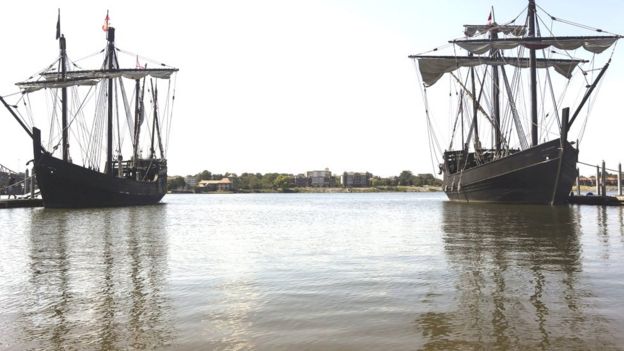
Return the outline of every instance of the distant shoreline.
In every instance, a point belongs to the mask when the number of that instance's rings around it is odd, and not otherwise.
[[[351,188],[337,187],[327,187],[323,188],[311,187],[306,187],[287,189],[268,189],[248,190],[226,191],[200,192],[195,193],[191,191],[170,191],[169,194],[210,194],[261,193],[377,193],[400,192],[438,192],[442,191],[441,187],[433,186],[383,186],[381,187],[355,187]]]

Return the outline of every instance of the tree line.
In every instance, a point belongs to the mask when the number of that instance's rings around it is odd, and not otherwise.
[[[298,188],[295,175],[283,173],[243,173],[239,175],[227,172],[223,174],[213,173],[207,170],[205,170],[193,176],[187,176],[194,178],[197,183],[203,180],[220,180],[227,177],[232,183],[232,187],[234,191],[252,192],[257,191],[286,191]],[[386,177],[372,176],[368,186],[377,188],[384,187],[413,186],[441,186],[442,181],[431,174],[414,174],[410,171],[404,170],[397,176]],[[168,190],[190,190],[194,191],[199,189],[192,189],[186,184],[185,177],[178,176],[169,179],[168,186]],[[340,175],[333,175],[335,187],[339,187],[343,186],[341,182]]]

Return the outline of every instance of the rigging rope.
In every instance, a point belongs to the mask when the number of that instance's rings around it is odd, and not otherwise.
[[[436,137],[434,129],[430,118],[428,101],[427,97],[426,88],[423,83],[421,77],[417,74],[419,84],[421,92],[425,107],[425,114],[427,126],[427,134],[430,154],[430,158],[432,165],[433,174],[436,174],[437,172],[435,165],[441,163],[437,156],[443,154]],[[417,65],[415,60],[414,62],[414,66],[417,71],[418,69]]]
[[[559,18],[553,16],[541,7],[537,5],[538,8],[551,18],[552,21],[556,21],[573,26],[601,33],[605,33],[613,35],[620,36],[619,34],[614,33],[597,28],[567,20]]]

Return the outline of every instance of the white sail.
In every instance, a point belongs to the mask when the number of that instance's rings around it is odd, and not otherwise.
[[[513,49],[522,46],[529,49],[544,49],[550,47],[554,47],[561,50],[574,50],[581,47],[590,52],[598,54],[607,49],[618,40],[621,36],[599,36],[595,37],[555,37],[515,38],[497,39],[493,40],[489,39],[459,40],[450,41],[473,54],[483,54],[493,50],[504,50]]]
[[[464,34],[468,37],[472,37],[476,35],[487,34],[485,33],[493,32],[502,33],[506,35],[512,35],[520,37],[526,35],[526,27],[518,25],[503,25],[493,24],[491,25],[464,25]]]
[[[445,56],[411,56],[409,57],[418,60],[419,69],[425,86],[429,87],[436,83],[443,75],[462,67],[473,67],[481,65],[510,65],[522,68],[528,68],[530,63],[528,58],[497,57],[498,58],[484,57],[467,57]],[[569,79],[575,67],[580,63],[586,61],[580,60],[554,59],[536,59],[537,68],[544,68],[553,67],[556,72]]]

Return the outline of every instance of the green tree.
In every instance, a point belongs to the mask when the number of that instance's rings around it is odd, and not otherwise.
[[[278,189],[286,190],[293,186],[294,185],[294,181],[292,177],[287,175],[281,174],[283,175],[278,175],[275,179],[273,183],[275,188]]]
[[[412,180],[413,176],[412,172],[408,170],[405,170],[401,172],[399,176],[398,183],[399,185],[406,186],[412,185]]]
[[[278,173],[268,173],[263,176],[262,177],[261,181],[262,189],[275,189],[275,181],[279,175]]]
[[[212,174],[210,171],[206,170],[204,170],[196,176],[198,181],[205,180],[212,180]]]
[[[240,177],[239,178],[239,189],[246,190],[255,190],[260,189],[261,186],[258,178],[256,174],[248,173],[242,173]]]
[[[388,182],[386,178],[377,177],[373,177],[371,180],[371,186],[375,187],[386,186],[388,185]]]
[[[175,177],[169,181],[168,180],[167,188],[169,191],[182,189],[184,188],[186,184],[184,178],[180,176],[176,176],[178,177]]]

